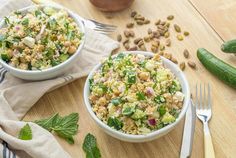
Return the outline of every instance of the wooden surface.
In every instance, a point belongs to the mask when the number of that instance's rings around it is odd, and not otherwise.
[[[223,40],[228,40],[236,38],[236,31],[235,27],[236,23],[235,21],[236,13],[235,8],[236,10],[236,1],[234,0],[207,0],[207,5],[205,0],[189,0],[196,8],[204,18],[206,18],[208,22],[212,27],[219,35]]]
[[[224,54],[219,50],[223,39],[228,39],[236,36],[235,22],[236,17],[235,13],[236,7],[234,0],[220,1],[211,0],[207,1],[201,0],[192,0],[193,2],[185,0],[136,0],[130,8],[124,11],[112,14],[113,18],[107,18],[107,14],[101,12],[97,10],[90,4],[88,0],[56,0],[60,3],[78,13],[85,18],[92,18],[102,22],[115,24],[119,27],[117,32],[121,32],[125,28],[125,24],[130,21],[129,14],[132,10],[136,10],[146,17],[152,20],[162,19],[171,14],[175,15],[174,22],[180,25],[184,30],[188,30],[191,35],[182,42],[177,41],[173,35],[172,46],[167,51],[171,53],[180,61],[185,61],[182,54],[183,50],[186,48],[191,52],[191,60],[195,61],[197,65],[197,70],[193,70],[187,67],[185,73],[189,81],[192,92],[194,92],[195,83],[208,82],[212,85],[213,103],[213,116],[209,124],[212,135],[213,143],[215,150],[215,154],[217,158],[233,158],[236,154],[236,139],[235,135],[236,131],[236,90],[229,87],[214,77],[201,65],[196,56],[196,50],[200,47],[205,47],[217,56],[231,64],[236,66],[236,56]],[[59,143],[70,153],[73,158],[85,157],[82,148],[83,140],[88,131],[96,136],[103,158],[175,158],[179,157],[183,128],[183,121],[172,131],[165,136],[152,142],[135,144],[123,142],[109,136],[102,131],[98,127],[90,117],[85,108],[83,101],[83,90],[85,78],[82,78],[49,93],[43,96],[28,113],[24,119],[28,121],[46,117],[58,112],[63,116],[72,112],[77,112],[80,114],[79,127],[79,131],[75,139],[75,145],[69,145],[63,140],[58,138]],[[192,158],[202,158],[204,154],[203,135],[201,122],[197,119],[193,145]],[[146,33],[147,27],[153,27],[153,23],[148,26],[142,26],[134,29],[136,33],[136,37]],[[214,9],[224,6],[219,15]],[[230,14],[234,15],[231,20],[228,19]],[[111,35],[114,38],[116,34]],[[198,11],[202,11],[201,15]],[[225,23],[229,21],[232,23]]]

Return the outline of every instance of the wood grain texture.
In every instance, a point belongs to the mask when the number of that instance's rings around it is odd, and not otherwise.
[[[224,40],[228,40],[236,38],[236,31],[235,27],[236,23],[235,24],[236,14],[236,10],[235,12],[236,5],[236,1],[234,0],[207,0],[207,2],[204,0],[189,0],[203,16],[215,30]]]
[[[170,52],[180,61],[187,61],[183,56],[183,50],[187,48],[190,53],[190,60],[196,62],[197,66],[197,71],[187,67],[185,73],[189,81],[190,86],[193,93],[197,82],[208,82],[212,85],[213,115],[209,125],[211,130],[212,138],[216,156],[220,158],[229,157],[234,157],[236,152],[236,137],[234,137],[236,130],[236,95],[235,90],[224,84],[213,76],[201,65],[196,56],[196,50],[200,47],[205,47],[219,57],[231,64],[236,66],[236,58],[231,55],[224,54],[220,52],[221,39],[202,17],[196,9],[186,0],[136,0],[130,8],[121,12],[109,14],[114,18],[107,18],[108,14],[99,11],[90,4],[88,0],[55,0],[58,2],[71,9],[86,18],[91,18],[106,23],[111,23],[119,26],[118,31],[110,36],[115,38],[117,33],[121,33],[124,29],[126,23],[130,21],[129,15],[132,10],[136,10],[146,17],[153,21],[160,18],[164,19],[172,13],[175,17],[174,23],[178,24],[185,30],[190,31],[190,36],[181,42],[177,41],[174,34],[171,38],[172,40],[172,46],[165,51]],[[120,141],[105,134],[95,123],[90,117],[85,108],[83,101],[83,90],[85,78],[82,78],[49,93],[43,96],[27,114],[24,119],[28,121],[47,117],[57,112],[64,115],[74,112],[80,113],[79,128],[79,132],[76,137],[74,145],[68,145],[65,141],[58,138],[59,143],[70,153],[73,158],[85,157],[82,148],[83,140],[88,131],[96,136],[103,158],[175,158],[179,157],[183,128],[183,121],[172,131],[162,138],[146,143],[129,143]],[[193,158],[202,158],[204,154],[202,123],[197,120],[196,125],[192,155]],[[136,37],[147,34],[147,27],[155,27],[151,24],[146,26],[135,27]],[[233,31],[235,26],[231,26]]]

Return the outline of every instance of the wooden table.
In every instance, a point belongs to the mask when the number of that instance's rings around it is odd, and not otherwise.
[[[174,35],[172,41],[172,46],[166,50],[171,53],[180,61],[186,61],[181,53],[186,48],[190,51],[191,59],[197,63],[197,70],[193,70],[188,67],[184,70],[193,93],[196,84],[202,82],[208,82],[212,85],[213,103],[213,116],[210,122],[210,126],[216,157],[221,158],[227,157],[232,158],[236,156],[236,91],[218,80],[205,69],[198,60],[196,56],[196,50],[200,47],[205,47],[217,56],[232,65],[236,66],[236,56],[225,54],[220,51],[220,46],[223,40],[227,40],[236,36],[235,22],[236,16],[236,2],[233,0],[207,0],[209,1],[201,0],[136,0],[130,8],[121,12],[112,14],[113,18],[107,18],[107,14],[99,11],[90,4],[88,0],[55,0],[86,18],[92,18],[105,23],[112,23],[120,27],[117,32],[121,32],[125,27],[125,24],[130,21],[129,15],[132,10],[136,10],[146,17],[153,21],[160,18],[164,19],[171,14],[175,15],[175,22],[182,26],[182,28],[189,31],[192,34],[182,42],[177,41]],[[165,136],[152,142],[135,144],[123,142],[109,136],[100,130],[88,114],[83,103],[83,90],[85,78],[82,78],[49,93],[43,96],[27,114],[24,119],[28,121],[47,117],[57,112],[64,115],[74,112],[80,113],[79,127],[79,131],[75,139],[75,145],[68,145],[64,140],[57,138],[60,144],[70,153],[73,158],[85,157],[82,147],[83,140],[86,134],[90,132],[96,136],[103,158],[174,158],[179,156],[183,129],[183,120],[175,129]],[[203,139],[202,124],[197,120],[194,138],[192,157],[197,158],[203,157]],[[135,29],[136,36],[146,34],[147,28],[153,26],[153,25],[139,27]],[[111,35],[114,39],[116,34]]]

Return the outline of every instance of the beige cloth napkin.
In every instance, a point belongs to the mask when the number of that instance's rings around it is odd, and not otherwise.
[[[47,92],[57,88],[81,77],[86,76],[93,67],[103,58],[111,53],[115,49],[119,47],[119,44],[115,41],[106,36],[97,33],[92,30],[86,28],[86,39],[84,48],[78,61],[68,73],[61,77],[44,81],[32,82],[19,79],[14,77],[8,73],[0,66],[0,139],[3,145],[0,144],[0,158],[11,157],[20,157],[25,158],[29,157],[42,158],[70,158],[69,154],[58,144],[52,134],[33,123],[30,123],[33,133],[33,139],[28,141],[19,140],[17,137],[19,130],[27,123],[20,121],[26,113],[38,100],[41,97]],[[5,1],[0,6],[0,18],[1,18],[7,15],[12,11],[32,4],[31,0],[11,0]],[[9,148],[14,151],[12,153]]]

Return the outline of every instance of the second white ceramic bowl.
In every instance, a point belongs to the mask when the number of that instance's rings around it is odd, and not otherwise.
[[[84,45],[85,38],[85,30],[84,25],[80,19],[76,18],[76,17],[71,11],[67,10],[66,10],[69,14],[75,21],[80,29],[81,33],[83,33],[84,35],[81,40],[81,42],[77,50],[70,58],[56,66],[47,69],[39,70],[24,70],[13,67],[8,64],[0,58],[0,63],[8,72],[17,77],[22,79],[29,80],[43,80],[53,78],[59,76],[63,74],[70,68],[73,66],[79,57],[81,51]],[[61,9],[63,9],[57,6],[47,5],[34,5],[18,10],[24,13],[25,12],[36,7],[48,7],[48,6],[52,7],[57,10]],[[1,29],[4,25],[4,23],[3,19],[0,23],[0,27]]]
[[[176,127],[176,126],[181,120],[184,117],[188,107],[190,99],[190,92],[188,82],[185,76],[178,66],[169,60],[163,57],[161,57],[162,60],[165,67],[171,70],[171,71],[179,80],[182,87],[182,91],[185,96],[184,102],[183,103],[183,107],[178,117],[175,122],[164,127],[160,129],[144,135],[135,135],[123,133],[112,128],[107,125],[99,119],[93,111],[89,100],[90,91],[89,88],[89,80],[93,75],[96,70],[100,69],[101,65],[101,63],[99,64],[92,70],[87,78],[84,88],[84,101],[87,109],[90,115],[93,119],[99,126],[103,130],[108,134],[114,137],[123,141],[132,142],[144,142],[153,140],[162,136],[166,134]],[[138,54],[142,54],[146,56],[153,56],[153,53],[149,52],[137,51],[132,51],[128,52],[123,52],[125,53]]]

